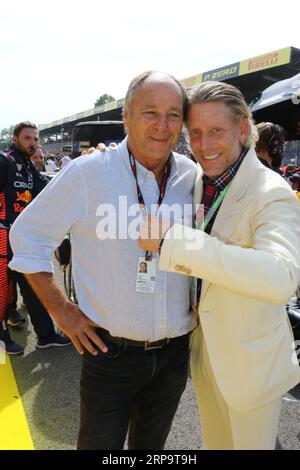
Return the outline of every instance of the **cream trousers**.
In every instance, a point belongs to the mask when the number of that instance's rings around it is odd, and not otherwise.
[[[194,333],[191,356],[191,372],[199,408],[203,442],[206,450],[271,450],[275,448],[279,420],[281,408],[281,397],[262,407],[246,412],[235,410],[228,406],[223,398],[219,389],[216,383],[209,359],[207,349],[200,326]]]

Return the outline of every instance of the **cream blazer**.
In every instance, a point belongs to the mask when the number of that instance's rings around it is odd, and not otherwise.
[[[295,292],[300,279],[300,204],[287,183],[277,174],[260,163],[252,147],[248,152],[221,205],[210,235],[176,223],[169,231],[162,247],[160,261],[160,269],[190,275],[203,279],[201,295],[198,312],[200,323],[206,343],[212,368],[219,388],[226,402],[234,409],[247,411],[263,405],[278,397],[300,382],[300,370],[293,344],[293,338],[285,307],[286,302]],[[192,367],[201,367],[197,341],[192,341]],[[202,173],[200,169],[195,188],[195,203],[199,205],[202,195]]]

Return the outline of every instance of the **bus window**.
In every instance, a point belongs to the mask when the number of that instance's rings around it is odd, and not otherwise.
[[[79,123],[73,128],[72,137],[72,154],[73,158],[79,156],[83,150],[86,150],[91,147],[95,147],[101,142],[108,146],[112,142],[119,143],[124,139],[125,135],[122,121],[89,121],[85,122]]]

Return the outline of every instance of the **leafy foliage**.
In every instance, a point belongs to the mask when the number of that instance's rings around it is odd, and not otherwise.
[[[3,128],[0,132],[0,150],[4,150],[7,149],[10,144],[11,144],[14,126],[11,126],[7,128]]]
[[[102,94],[97,100],[94,105],[95,107],[98,106],[114,101],[115,101],[115,98],[113,96],[106,94]]]

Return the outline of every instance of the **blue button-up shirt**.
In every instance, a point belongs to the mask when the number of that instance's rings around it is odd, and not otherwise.
[[[182,275],[158,270],[154,294],[136,292],[136,283],[138,259],[146,254],[137,246],[136,239],[139,233],[140,213],[137,197],[136,182],[130,166],[126,138],[118,147],[109,149],[103,154],[98,151],[91,155],[80,157],[64,168],[18,218],[11,231],[11,243],[14,255],[9,268],[26,273],[43,272],[52,272],[51,255],[67,233],[71,233],[73,276],[80,309],[90,318],[113,335],[138,340],[156,341],[163,338],[180,336],[192,330],[196,323],[194,315],[190,311],[190,300],[189,295],[191,278]],[[171,169],[164,198],[159,210],[161,216],[170,217],[169,209],[176,221],[180,220],[187,225],[192,225],[192,198],[197,169],[193,162],[186,157],[173,153],[171,159]],[[154,174],[137,162],[137,178],[149,213],[156,211],[159,189]]]

